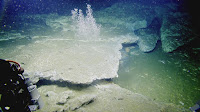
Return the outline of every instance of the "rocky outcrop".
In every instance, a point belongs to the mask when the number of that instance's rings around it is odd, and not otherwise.
[[[144,28],[149,25],[155,16],[156,15],[154,9],[155,8],[150,7],[147,5],[130,2],[131,3],[116,3],[111,6],[95,13],[95,14],[97,21],[98,22],[103,25],[113,26],[113,29],[119,31],[117,30],[121,27],[123,27],[123,29],[120,29],[120,31],[123,30],[129,31],[132,32],[132,31],[140,28]]]
[[[150,25],[146,28],[142,28],[134,31],[135,35],[137,35],[139,38],[138,43],[137,43],[141,51],[145,52],[149,52],[153,50],[155,48],[156,44],[159,39],[160,35],[160,31],[161,23],[159,19],[160,18],[154,18],[154,19]]]
[[[171,52],[175,50],[179,47],[183,45],[188,43],[189,42],[194,39],[193,32],[191,28],[191,25],[189,15],[185,13],[178,12],[172,13],[174,12],[170,12],[169,14],[163,17],[163,21],[161,29],[161,37],[162,47],[163,51],[167,52]]]

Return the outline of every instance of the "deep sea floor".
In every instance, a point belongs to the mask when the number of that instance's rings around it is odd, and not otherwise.
[[[181,105],[187,109],[195,104],[200,98],[200,64],[198,60],[185,53],[180,51],[176,51],[172,53],[167,53],[163,52],[161,46],[161,42],[158,42],[156,48],[152,52],[146,53],[139,50],[138,46],[134,45],[134,46],[123,47],[121,50],[122,58],[120,62],[118,73],[119,77],[111,80],[116,84],[135,93],[139,93],[159,102],[172,103],[177,105]],[[17,30],[7,31],[1,31],[0,46],[0,58],[15,60],[21,58],[16,56],[22,56],[27,63],[31,56],[27,54],[21,54],[25,47],[27,52],[28,45],[34,45],[34,42],[44,42],[44,46],[48,44],[44,40],[49,38],[54,39],[62,39],[66,37],[72,40],[74,39],[74,35],[71,26],[73,24],[70,20],[71,16],[62,16],[51,14],[53,15],[38,15],[31,17],[24,23],[26,29],[21,28]],[[104,13],[104,11],[113,11],[109,8],[105,10],[98,12],[97,17],[97,23],[102,25],[101,28],[101,35],[106,41],[106,39],[124,36],[133,32],[131,28],[128,28],[130,24],[128,22],[135,21],[135,17],[129,16],[125,15],[122,19],[120,13],[118,17],[118,15],[111,14],[108,16],[104,16],[108,13]],[[42,21],[38,22],[38,20],[43,20],[47,23],[43,24],[42,25]],[[20,62],[22,66],[26,66],[26,63]],[[58,48],[63,46],[56,43]],[[29,19],[33,22],[33,24],[29,23]],[[32,32],[32,34],[24,33],[25,32]],[[74,43],[69,43],[69,47]],[[30,49],[30,54],[34,50]],[[127,18],[128,23],[124,22]],[[98,18],[100,15],[103,18]],[[118,19],[113,19],[114,16]],[[47,45],[47,50],[50,49]],[[144,21],[141,19],[137,21]],[[50,28],[53,26],[55,28]],[[118,8],[116,4],[116,8]],[[114,24],[118,23],[118,25]]]
[[[144,53],[138,50],[137,46],[133,47],[127,48],[122,49],[122,53],[123,55],[118,73],[119,73],[119,78],[114,79],[114,82],[119,85],[134,92],[142,94],[147,96],[155,100],[163,102],[173,103],[178,105],[182,105],[187,108],[195,104],[199,99],[200,90],[199,85],[200,85],[199,78],[199,69],[200,71],[199,63],[194,60],[189,59],[189,57],[183,53],[179,52],[169,53],[164,53],[161,48],[161,43],[159,42],[156,49],[152,52],[148,53]]]

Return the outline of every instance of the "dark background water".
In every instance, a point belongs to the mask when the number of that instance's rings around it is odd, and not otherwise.
[[[155,4],[159,5],[173,2],[176,3],[181,4],[186,3],[181,0],[182,1],[168,0],[161,0],[163,1],[155,0],[55,0],[25,0],[21,1],[17,0],[8,0],[10,1],[1,0],[1,13],[2,11],[8,15],[14,15],[22,12],[29,13],[37,14],[48,13],[59,13],[61,14],[70,12],[71,11],[67,9],[75,8],[79,7],[83,5],[85,8],[85,4],[87,3],[93,5],[91,6],[96,6],[97,9],[100,8],[108,7],[117,2],[138,2],[151,5],[154,4]]]
[[[100,8],[108,7],[117,2],[134,2],[141,3],[149,5],[160,5],[168,3],[176,3],[180,5],[183,8],[188,11],[193,15],[197,15],[196,14],[199,10],[198,3],[194,1],[184,0],[161,0],[163,1],[157,0],[55,0],[22,0],[24,1],[16,0],[1,0],[0,7],[1,5],[1,13],[3,10],[6,14],[10,15],[11,14],[16,14],[21,12],[37,14],[46,13],[58,13],[62,14],[68,12],[70,12],[66,9],[76,8],[83,5],[85,8],[85,4],[87,3],[96,6],[97,9]]]
[[[23,13],[30,14],[45,14],[56,13],[60,15],[67,15],[71,14],[71,10],[75,8],[80,8],[84,10],[85,10],[86,3],[91,4],[93,8],[94,11],[99,10],[103,8],[109,7],[113,4],[117,2],[134,2],[141,3],[149,5],[156,5],[161,6],[164,4],[171,3],[175,3],[179,5],[180,6],[179,10],[186,12],[188,12],[191,16],[193,24],[193,27],[198,31],[199,31],[200,25],[200,18],[199,11],[200,9],[197,2],[198,1],[184,0],[138,0],[1,0],[0,3],[0,20],[1,30],[6,29],[11,29],[7,27],[4,26],[7,25],[16,24],[17,21],[16,16]]]

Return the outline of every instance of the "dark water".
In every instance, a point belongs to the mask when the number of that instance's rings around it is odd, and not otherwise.
[[[50,0],[36,0],[32,1],[28,0],[21,1],[17,0],[12,0],[8,1],[4,0],[0,0],[0,20],[1,30],[13,30],[11,29],[19,30],[20,27],[24,26],[23,24],[24,20],[19,20],[19,15],[24,14],[45,14],[56,13],[60,15],[71,15],[71,10],[75,8],[79,8],[83,10],[87,9],[85,8],[86,4],[90,4],[93,6],[93,10],[96,11],[109,7],[118,2],[125,3],[141,3],[150,6],[161,6],[161,8],[163,4],[171,3],[175,3],[179,5],[179,10],[182,11],[188,12],[191,16],[193,24],[196,30],[199,30],[200,23],[199,20],[200,18],[198,12],[199,8],[196,2],[187,0],[162,0],[164,1],[156,0],[72,0],[56,0],[58,1]],[[34,20],[30,16],[29,21],[33,22]],[[42,22],[38,24],[43,24]]]
[[[193,43],[192,42],[188,45],[180,48],[172,53],[166,53],[162,51],[161,44],[159,41],[155,50],[149,53],[144,53],[139,50],[138,46],[134,46],[124,47],[121,51],[123,56],[121,62],[118,73],[119,73],[119,78],[113,80],[115,83],[134,92],[142,94],[147,96],[157,101],[172,103],[179,105],[183,105],[187,108],[194,105],[196,101],[200,100],[200,71],[199,50],[200,46],[196,44],[198,40]],[[122,3],[128,3],[132,2],[137,3],[144,4],[148,6],[156,6],[161,7],[165,4],[170,3],[174,3],[179,5],[179,10],[182,12],[187,12],[191,16],[193,25],[192,30],[200,31],[199,29],[200,23],[197,14],[198,7],[195,5],[196,3],[180,0],[165,0],[161,2],[160,0],[133,0],[135,1],[127,0],[89,0],[85,1],[81,0],[25,0],[10,0],[12,1],[1,0],[0,3],[0,39],[13,38],[6,41],[1,41],[0,44],[2,50],[0,57],[7,58],[11,58],[6,54],[8,51],[12,52],[16,46],[24,43],[28,43],[32,41],[30,37],[37,35],[54,35],[61,30],[52,31],[52,28],[47,25],[44,18],[48,18],[48,15],[56,13],[58,16],[52,16],[51,20],[52,19],[65,15],[66,16],[71,16],[71,10],[75,8],[86,9],[86,3],[91,4],[94,11],[94,13],[110,7],[117,2]],[[114,26],[120,28],[111,32],[115,34],[107,34],[104,32],[107,35],[125,35],[132,32],[131,29],[127,30],[122,26]],[[105,28],[110,29],[110,25],[102,23],[102,27],[107,27]],[[21,41],[17,40],[22,37],[24,37]],[[13,55],[18,52],[13,52]]]

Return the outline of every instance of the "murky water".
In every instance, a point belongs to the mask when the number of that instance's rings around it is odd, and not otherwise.
[[[157,47],[153,52],[147,53],[143,53],[138,50],[137,46],[128,48],[124,48],[122,51],[123,55],[118,73],[119,73],[119,78],[114,79],[114,82],[125,88],[137,93],[143,94],[155,100],[163,102],[174,103],[179,105],[183,105],[187,108],[195,104],[195,102],[199,100],[200,96],[200,89],[199,85],[200,85],[198,73],[199,75],[199,69],[200,69],[198,64],[193,62],[186,57],[182,54],[178,52],[172,53],[164,53],[161,48],[160,42]]]
[[[139,50],[138,46],[128,46],[127,48],[125,45],[121,51],[122,55],[122,59],[121,59],[118,73],[119,77],[114,79],[114,82],[122,87],[130,90],[136,93],[142,94],[154,100],[169,103],[173,103],[178,105],[182,105],[187,108],[193,106],[195,102],[199,100],[200,96],[200,91],[199,73],[200,69],[198,63],[195,63],[195,59],[191,60],[185,55],[179,52],[169,53],[164,53],[161,48],[161,43],[159,42],[156,48],[153,52],[148,53],[144,53]],[[1,45],[1,53],[0,51],[1,58],[8,59],[14,59],[15,61],[17,55],[22,55],[20,51],[21,47],[27,46],[38,40],[42,40],[46,38],[39,38],[31,40],[28,38],[23,38],[21,39],[15,39],[7,41],[2,41],[0,45]],[[101,29],[101,34],[105,38],[109,38],[118,37],[124,34],[125,35],[130,32],[124,31],[123,32],[123,28],[114,30],[110,27],[106,27]],[[52,36],[59,38],[65,38],[66,36],[73,37],[70,33],[56,33]]]
[[[175,104],[182,105],[186,108],[193,106],[200,98],[200,82],[199,78],[200,69],[200,65],[199,61],[194,61],[197,59],[191,59],[189,56],[182,52],[178,51],[171,53],[167,53],[163,52],[161,46],[161,42],[158,42],[157,47],[151,52],[147,53],[143,53],[136,45],[130,46],[124,46],[121,51],[122,55],[122,59],[120,61],[120,65],[118,71],[119,77],[114,79],[114,82],[122,87],[132,91],[135,93],[139,93],[148,97],[156,101]],[[30,57],[24,57],[28,55],[22,53],[22,48],[28,48],[29,44],[34,46],[34,42],[39,41],[44,42],[44,46],[45,45],[52,46],[51,43],[45,43],[47,39],[64,39],[66,38],[74,40],[75,36],[71,28],[72,22],[67,20],[63,22],[64,19],[61,18],[60,20],[51,22],[65,23],[54,27],[59,27],[54,29],[49,27],[42,27],[38,24],[32,28],[30,27],[25,30],[32,32],[32,34],[25,34],[20,36],[26,36],[22,38],[17,38],[4,41],[0,41],[0,58],[7,59],[11,59],[17,61],[22,57],[28,63]],[[99,34],[103,39],[118,38],[121,36],[125,36],[133,33],[132,29],[123,26],[110,24],[105,22],[105,24],[99,22],[102,26],[101,27],[101,33]],[[55,42],[54,45],[56,47],[61,48],[66,45]],[[50,46],[43,50],[46,52],[50,52]],[[26,63],[20,61],[21,64],[26,67]],[[36,17],[45,19],[42,14],[41,16]],[[44,38],[39,36],[40,34],[43,35],[45,34]],[[46,19],[53,19],[46,16],[45,20]],[[21,30],[15,33],[21,33],[23,34]],[[42,49],[39,46],[34,48]],[[43,30],[41,29],[48,29],[48,31]],[[93,35],[91,33],[86,35]],[[69,46],[73,44],[73,43],[67,45]],[[31,37],[38,37],[39,38],[33,38]],[[97,18],[97,23],[98,21],[99,18]],[[68,18],[72,17],[65,18],[71,20]],[[9,34],[10,32],[6,32]],[[31,36],[29,39],[29,35]],[[31,55],[31,48],[30,53]]]

